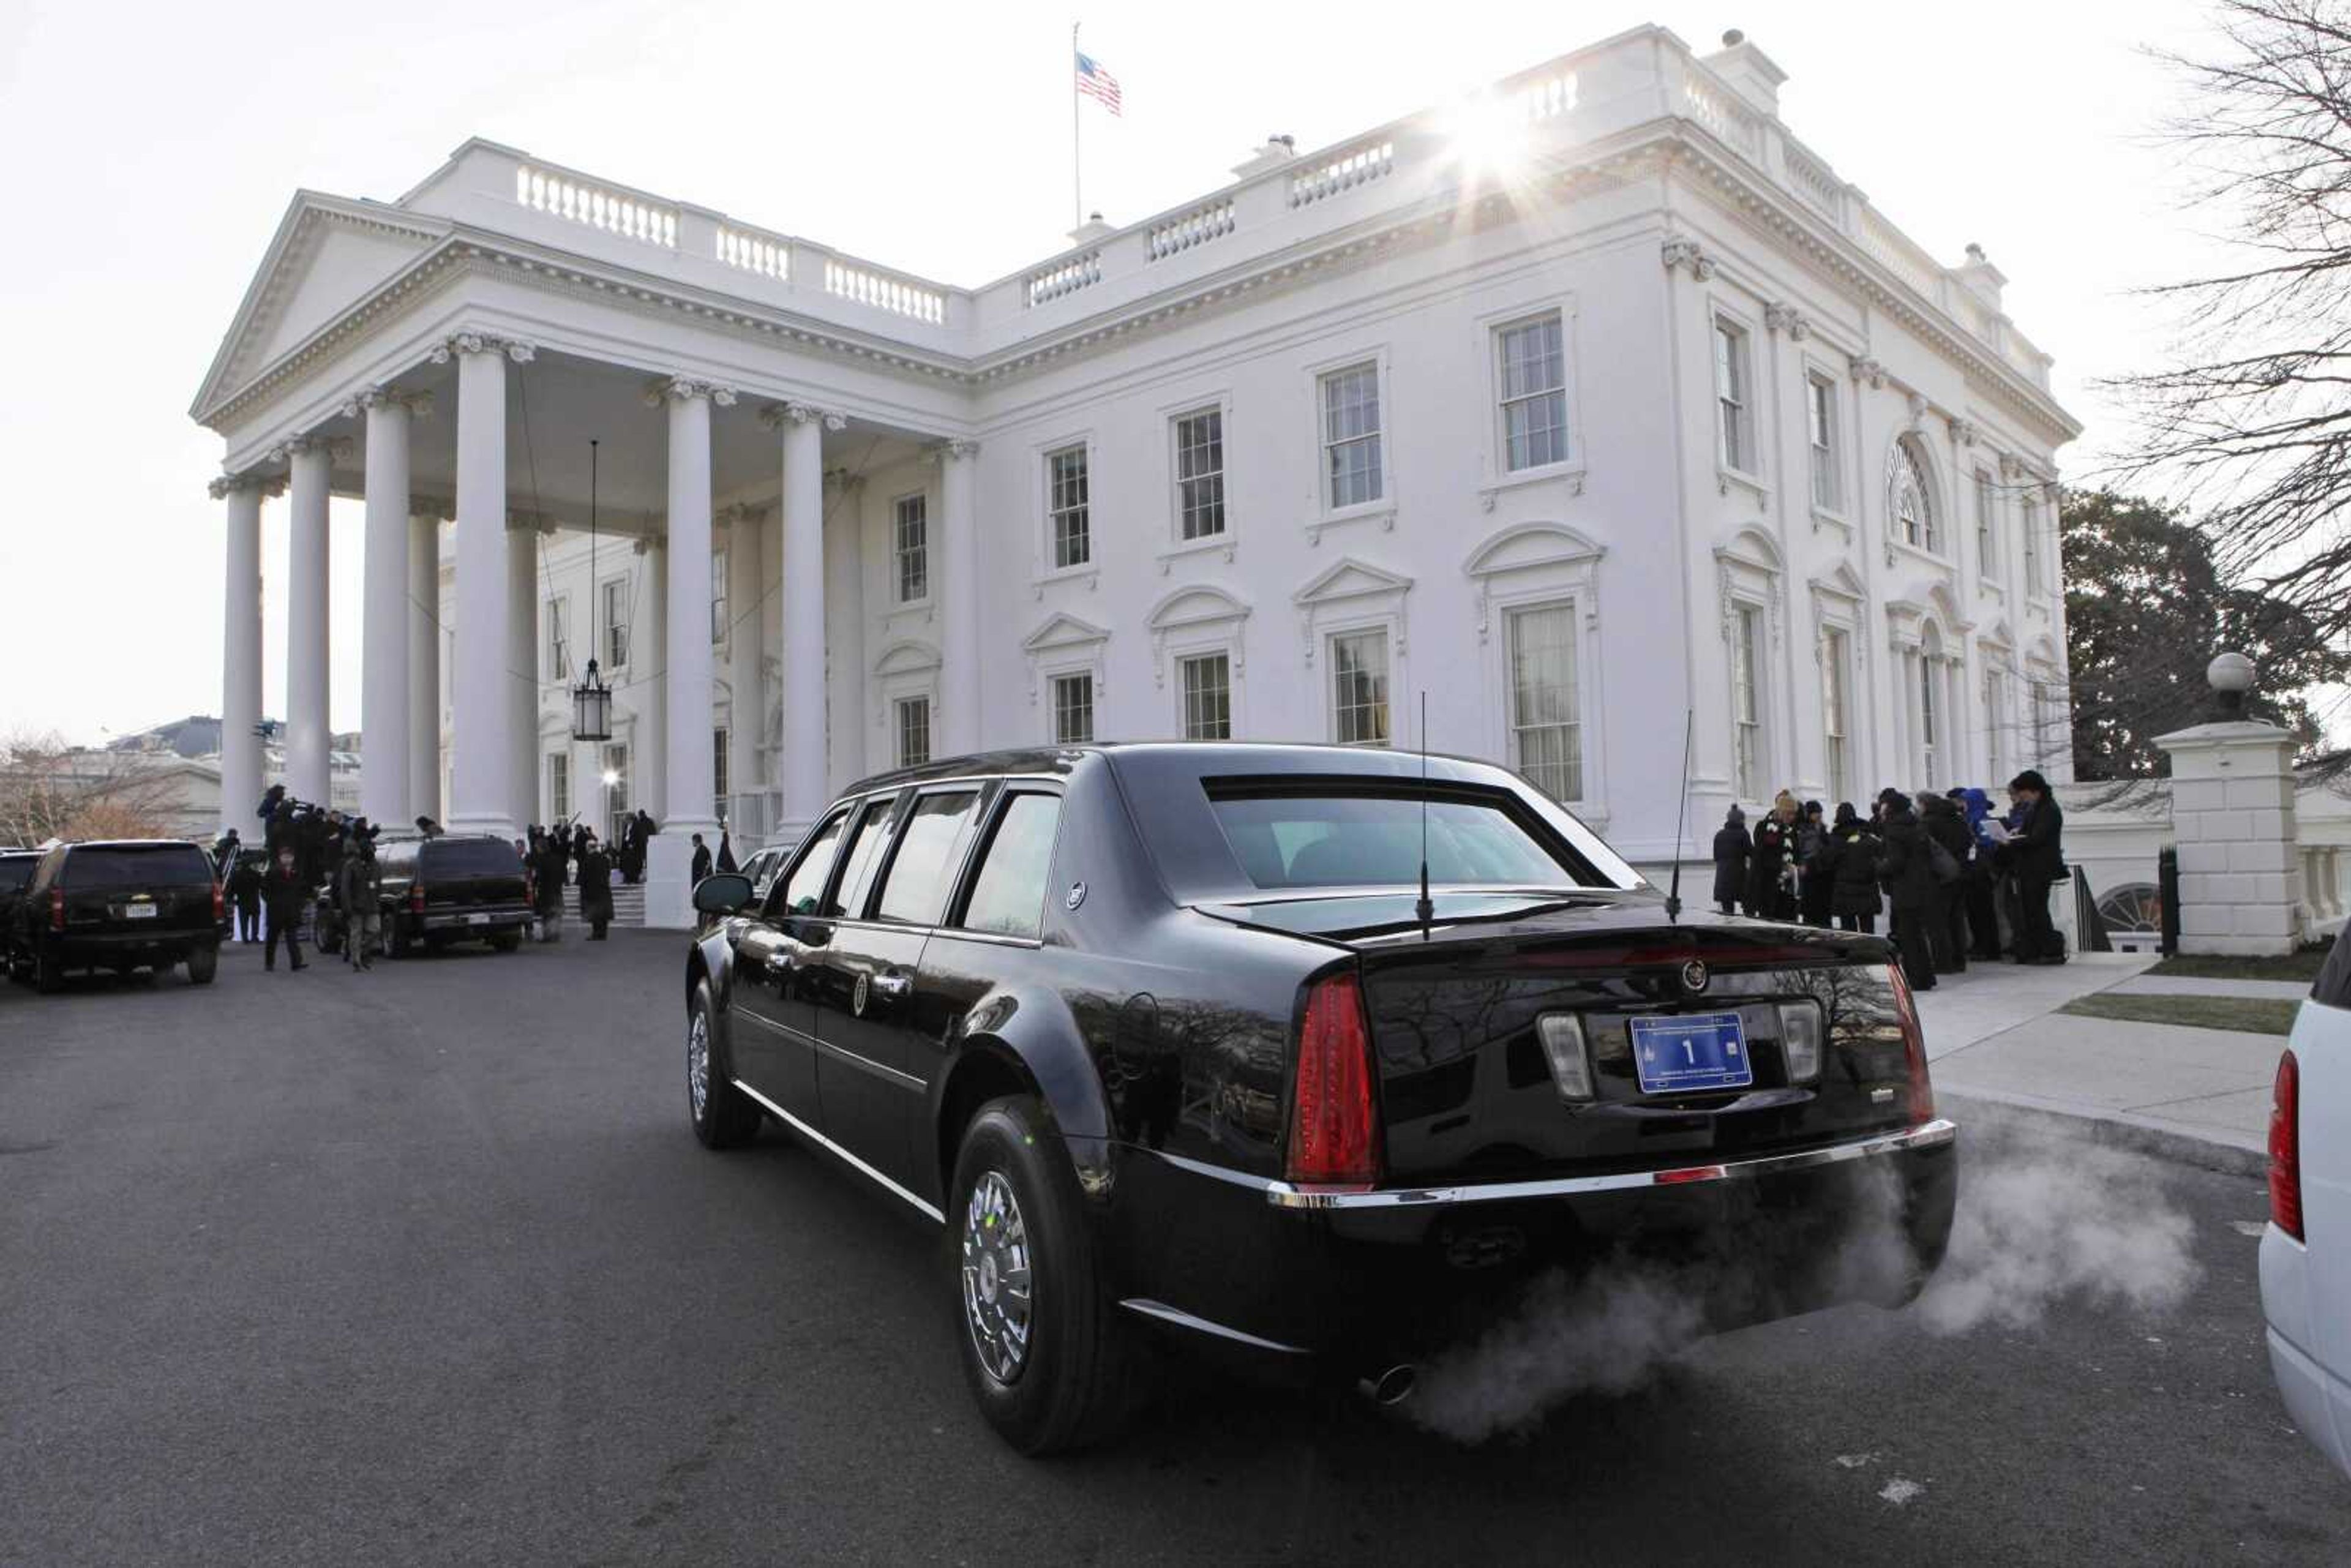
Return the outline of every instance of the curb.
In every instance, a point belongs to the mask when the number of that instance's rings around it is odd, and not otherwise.
[[[2267,1172],[2266,1148],[2195,1134],[2126,1113],[2073,1107],[2063,1103],[1980,1091],[1936,1090],[1938,1108],[1964,1125],[1971,1108],[2032,1124],[2043,1130],[2074,1138],[2086,1131],[2093,1143],[2231,1176],[2265,1179]]]

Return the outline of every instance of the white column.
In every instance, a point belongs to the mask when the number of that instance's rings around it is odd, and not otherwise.
[[[668,409],[665,695],[667,724],[664,771],[669,812],[652,848],[647,875],[646,922],[652,926],[683,928],[692,925],[691,836],[700,833],[715,857],[711,591],[712,587],[711,411],[713,402],[732,402],[732,392],[677,377],[658,384],[656,393]]]
[[[262,571],[260,551],[260,507],[264,483],[250,476],[224,476],[210,486],[213,497],[225,501],[226,521],[223,660],[224,684],[221,741],[221,828],[237,828],[241,837],[258,844],[260,838],[254,812],[263,789],[263,743],[258,732],[262,696]]]
[[[408,644],[411,632],[408,601],[410,472],[410,407],[400,395],[374,387],[356,400],[365,417],[364,474],[362,734],[361,813],[376,824],[406,825],[413,816],[408,751],[412,718],[407,686],[411,673]]]
[[[668,798],[665,763],[667,737],[666,664],[667,550],[659,537],[644,537],[635,546],[643,565],[634,596],[640,621],[631,631],[629,677],[632,704],[640,717],[631,765],[632,779],[632,805],[650,813],[657,823],[666,821]]]
[[[539,698],[538,634],[540,574],[538,557],[540,532],[534,520],[527,519],[509,525],[507,533],[507,634],[502,665],[507,673],[507,712],[506,736],[509,752],[509,787],[517,830],[524,823],[543,821],[538,785],[538,716]]]
[[[452,762],[450,830],[514,838],[509,681],[507,673],[511,594],[507,582],[511,559],[506,538],[507,488],[506,365],[508,356],[522,363],[532,356],[529,347],[469,332],[453,339],[434,355],[440,361],[454,355],[458,362],[455,558],[455,661],[452,674]]]
[[[939,538],[943,580],[935,591],[943,595],[941,700],[939,756],[977,751],[982,747],[979,614],[980,592],[976,491],[978,443],[956,439],[941,449],[942,476]]]
[[[781,725],[777,762],[780,837],[795,841],[810,828],[825,803],[827,776],[825,743],[822,432],[828,425],[839,429],[841,419],[800,403],[768,410],[764,418],[782,434]]]
[[[727,640],[729,688],[728,757],[729,792],[741,796],[761,789],[756,760],[764,709],[762,677],[761,542],[765,528],[764,508],[734,507],[728,529],[726,600],[729,622]],[[736,846],[739,859],[750,849],[737,823]],[[764,833],[773,826],[764,821],[753,825]]]
[[[417,814],[443,818],[440,768],[441,696],[440,688],[439,516],[422,515],[410,517],[407,570],[409,745],[409,816],[399,825],[409,826]]]
[[[298,799],[325,806],[330,801],[329,739],[329,510],[331,452],[327,439],[309,436],[287,443],[290,472],[287,672],[286,778],[289,792]]]

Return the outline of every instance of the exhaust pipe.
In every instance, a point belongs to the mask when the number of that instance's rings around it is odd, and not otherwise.
[[[1381,1407],[1395,1407],[1411,1397],[1416,1387],[1416,1368],[1409,1364],[1399,1364],[1360,1379],[1358,1388],[1364,1396]]]

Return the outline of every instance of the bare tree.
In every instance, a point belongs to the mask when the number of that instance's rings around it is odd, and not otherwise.
[[[2194,89],[2195,107],[2172,131],[2199,183],[2199,203],[2221,219],[2246,254],[2243,267],[2157,289],[2181,308],[2178,363],[2113,382],[2141,416],[2140,444],[2124,469],[2134,479],[2163,485],[2199,513],[2226,579],[2283,600],[2338,645],[2351,627],[2351,535],[2336,520],[2351,497],[2351,4],[2344,0],[2219,0],[2219,58],[2170,57]]]
[[[68,840],[171,836],[165,821],[169,782],[142,767],[138,754],[73,748],[55,733],[19,733],[0,738],[0,844],[36,845],[52,839]]]

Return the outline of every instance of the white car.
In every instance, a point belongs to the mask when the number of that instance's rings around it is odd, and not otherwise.
[[[2302,1006],[2277,1073],[2269,1140],[2271,1216],[2260,1250],[2260,1281],[2273,1370],[2285,1405],[2295,1424],[2347,1475],[2351,1475],[2351,930],[2337,940],[2309,998]]]

